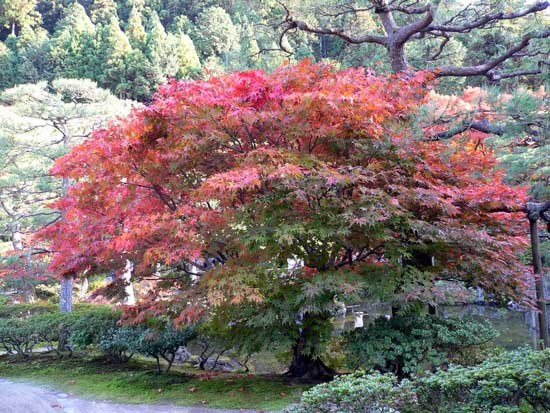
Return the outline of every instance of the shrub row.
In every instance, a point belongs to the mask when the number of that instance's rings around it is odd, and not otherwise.
[[[58,312],[59,306],[56,304],[2,304],[0,307],[0,319],[7,318],[26,318],[35,314],[54,313]],[[97,305],[82,303],[78,303],[74,305],[74,310],[77,312],[98,307]]]
[[[550,411],[550,349],[539,351],[522,349],[494,356],[475,366],[458,366],[452,365],[446,370],[442,370],[424,377],[416,377],[399,382],[397,376],[391,373],[384,374],[377,372],[366,374],[360,371],[352,374],[338,377],[334,381],[316,386],[304,393],[300,403],[289,407],[286,413],[384,413],[388,412],[413,413],[539,413]]]
[[[169,323],[156,323],[154,327],[140,326],[126,326],[118,324],[120,313],[102,306],[87,306],[71,313],[61,313],[38,306],[39,310],[34,308],[30,311],[26,308],[9,308],[13,318],[0,318],[0,344],[7,353],[27,356],[37,345],[45,346],[48,351],[54,351],[60,354],[67,352],[71,353],[75,350],[83,350],[92,347],[117,362],[127,362],[135,352],[156,359],[158,372],[161,371],[160,359],[164,359],[168,364],[167,371],[171,368],[179,348],[187,345],[196,335],[196,329],[192,327],[176,329]]]

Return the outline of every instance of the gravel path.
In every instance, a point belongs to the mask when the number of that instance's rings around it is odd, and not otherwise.
[[[0,379],[0,413],[243,413],[241,412],[252,413],[264,412],[260,410],[222,410],[197,407],[178,407],[167,405],[131,405],[83,399],[69,394],[55,391],[49,388],[28,383],[11,381]]]

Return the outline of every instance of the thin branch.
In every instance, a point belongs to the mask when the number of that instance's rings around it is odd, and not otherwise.
[[[426,31],[438,30],[448,32],[465,33],[477,28],[480,28],[492,22],[504,20],[511,20],[523,17],[527,15],[542,11],[548,8],[550,4],[550,1],[541,1],[525,9],[510,13],[498,12],[485,15],[476,20],[459,25],[439,24],[433,23],[426,27]]]
[[[487,73],[488,78],[493,81],[498,81],[504,79],[517,77],[524,76],[528,76],[541,74],[543,69],[542,70],[543,65],[550,65],[550,61],[539,61],[537,67],[538,68],[531,69],[521,70],[509,72],[502,72],[492,71]]]

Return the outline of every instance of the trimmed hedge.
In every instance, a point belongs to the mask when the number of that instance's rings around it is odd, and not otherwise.
[[[441,370],[436,373],[399,382],[394,373],[383,374],[376,372],[369,374],[360,371],[350,375],[342,376],[329,383],[318,385],[304,393],[300,403],[289,407],[286,413],[327,413],[331,412],[346,413],[384,413],[388,412],[411,413],[537,413],[550,412],[550,349],[535,351],[528,349],[521,349],[516,351],[503,353],[488,359],[476,366],[450,366],[447,371]]]
[[[67,352],[71,353],[75,350],[84,350],[91,347],[103,353],[116,362],[127,362],[135,352],[156,359],[157,369],[161,373],[160,359],[164,359],[168,364],[166,371],[170,370],[179,348],[185,346],[198,335],[195,327],[186,327],[182,329],[174,329],[170,323],[157,322],[154,327],[134,325],[126,326],[119,323],[121,313],[105,306],[97,306],[89,305],[81,307],[71,313],[61,313],[49,306],[14,305],[3,309],[5,317],[0,319],[0,345],[10,354],[16,354],[26,357],[38,344],[45,345],[48,351],[54,351],[60,354]],[[10,314],[11,318],[5,316]]]
[[[0,307],[0,319],[7,318],[26,318],[33,315],[48,313],[55,313],[59,311],[59,306],[56,304],[2,304]],[[96,308],[105,306],[82,303],[78,303],[74,305],[74,311],[77,312],[89,310],[93,311]]]

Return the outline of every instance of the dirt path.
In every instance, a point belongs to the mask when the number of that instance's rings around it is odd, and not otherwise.
[[[238,413],[242,412],[251,413],[263,412],[259,410],[220,410],[197,407],[177,407],[166,405],[138,405],[120,404],[103,401],[88,400],[29,383],[11,381],[0,379],[0,413]]]

